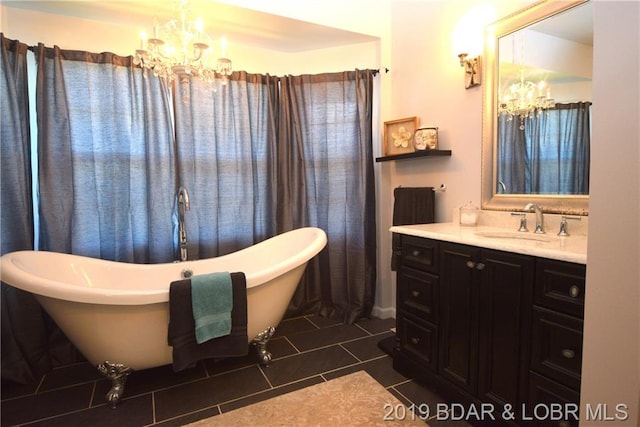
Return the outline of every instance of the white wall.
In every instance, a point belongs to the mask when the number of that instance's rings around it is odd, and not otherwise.
[[[631,408],[627,421],[605,424],[639,426],[638,401],[640,397],[639,354],[640,322],[640,170],[640,87],[639,83],[640,69],[639,41],[640,37],[640,2],[596,1],[594,12],[594,22],[593,135],[591,170],[589,230],[582,386],[582,403],[609,405],[609,416],[616,417],[615,405],[626,404]],[[602,420],[582,421],[580,426],[603,426]]]

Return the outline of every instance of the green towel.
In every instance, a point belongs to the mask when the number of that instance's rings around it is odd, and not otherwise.
[[[231,313],[233,306],[233,295],[231,278],[229,272],[220,272],[202,275],[196,275],[191,277],[191,287],[192,307],[195,324],[196,343],[200,344],[214,338],[229,335],[231,331]]]

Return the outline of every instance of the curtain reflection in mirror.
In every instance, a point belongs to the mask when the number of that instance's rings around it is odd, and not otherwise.
[[[500,115],[498,120],[499,136],[497,182],[496,194],[568,194],[589,195],[590,139],[591,102],[578,102],[576,103],[558,104],[544,113],[525,118],[525,129],[520,130],[520,120],[509,120],[507,116]]]

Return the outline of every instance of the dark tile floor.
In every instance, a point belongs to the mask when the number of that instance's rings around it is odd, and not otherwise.
[[[129,376],[123,398],[116,409],[111,409],[105,402],[104,397],[111,383],[100,376],[88,362],[56,369],[44,376],[38,384],[23,386],[2,386],[1,426],[177,426],[209,417],[360,370],[364,370],[407,405],[425,403],[433,407],[442,400],[424,386],[405,377],[393,370],[392,359],[376,345],[381,339],[391,336],[390,328],[395,326],[395,319],[364,319],[353,325],[345,325],[316,316],[307,316],[284,320],[268,346],[275,359],[269,367],[257,366],[255,355],[222,361],[206,360],[193,369],[174,374],[170,365],[136,372]],[[435,420],[427,422],[432,426],[439,425]]]

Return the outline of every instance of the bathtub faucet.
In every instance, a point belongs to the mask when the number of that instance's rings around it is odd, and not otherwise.
[[[176,201],[178,213],[178,232],[180,256],[180,261],[186,261],[188,256],[187,249],[187,236],[185,224],[185,211],[190,210],[189,194],[186,188],[182,186],[180,186],[176,195]]]

